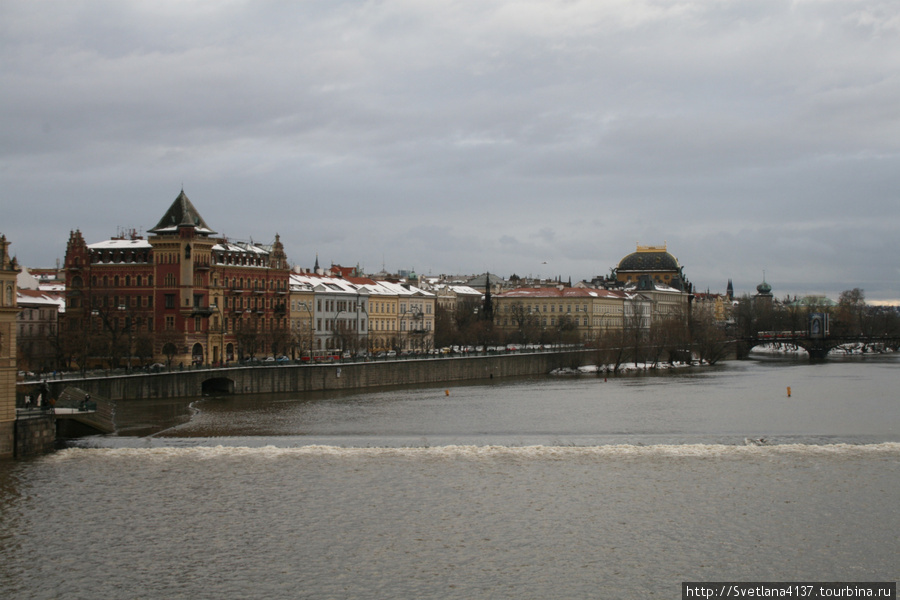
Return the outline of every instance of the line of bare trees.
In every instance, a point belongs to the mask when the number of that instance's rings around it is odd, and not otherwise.
[[[739,337],[753,337],[763,331],[807,332],[810,313],[827,313],[830,318],[830,333],[833,337],[900,338],[900,313],[897,306],[872,305],[866,303],[864,289],[858,288],[842,291],[836,304],[827,301],[823,298],[803,301],[796,296],[786,296],[782,299],[769,302],[760,302],[746,294],[736,302],[734,313],[734,334]]]

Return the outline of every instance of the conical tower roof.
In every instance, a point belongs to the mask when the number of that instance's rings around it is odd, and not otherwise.
[[[206,235],[214,234],[217,232],[211,230],[199,213],[182,190],[178,196],[161,219],[156,226],[148,231],[155,234],[176,233],[180,227],[193,227],[198,233]]]

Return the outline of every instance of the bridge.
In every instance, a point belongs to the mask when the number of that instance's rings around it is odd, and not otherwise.
[[[737,358],[745,358],[753,347],[768,344],[791,344],[806,350],[811,360],[824,360],[830,351],[843,346],[850,346],[874,352],[888,348],[895,350],[900,346],[900,337],[887,335],[881,336],[844,336],[840,335],[810,336],[808,332],[802,331],[762,331],[753,336],[746,336],[738,339],[738,345]]]
[[[48,403],[41,406],[28,406],[16,409],[16,421],[40,420],[50,418],[55,421],[57,430],[65,437],[71,437],[65,433],[111,433],[115,431],[114,420],[114,404],[104,399],[94,399],[84,391],[76,387],[69,386],[56,397],[56,403],[51,407]]]

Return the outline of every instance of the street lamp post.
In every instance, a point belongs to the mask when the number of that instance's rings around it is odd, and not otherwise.
[[[309,333],[308,331],[309,339],[309,356],[311,360],[313,348],[314,331],[313,326],[313,314],[311,308],[306,301],[298,302],[298,306],[299,306],[306,310],[309,316]]]
[[[125,370],[130,373],[132,369],[133,345],[133,335],[131,317],[125,316],[125,331],[128,336],[128,362]],[[126,305],[121,304],[116,309],[122,313],[126,312]]]
[[[356,348],[354,349],[358,357],[359,351],[359,346],[362,345],[368,351],[367,335],[363,339],[362,334],[363,329],[360,325],[360,311],[366,315],[366,332],[368,325],[368,319],[366,307],[364,301],[361,301],[361,297],[366,299],[368,295],[361,295],[357,290],[356,299],[356,331],[357,341]],[[363,340],[362,344],[358,343],[361,339]]]

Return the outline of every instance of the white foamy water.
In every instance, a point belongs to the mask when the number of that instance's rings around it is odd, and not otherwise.
[[[228,446],[219,445],[182,448],[168,446],[153,448],[82,449],[72,448],[55,453],[48,460],[66,461],[82,456],[102,455],[106,457],[192,457],[199,460],[207,460],[219,457],[246,456],[270,457],[285,456],[373,457],[438,458],[456,459],[507,458],[534,459],[558,459],[602,457],[694,457],[698,458],[767,457],[783,455],[853,457],[888,455],[900,455],[900,443],[887,442],[867,445],[839,444],[814,445],[804,444],[783,444],[770,446],[749,444],[744,446],[713,444],[654,445],[649,446],[624,444],[588,447],[558,446],[479,446],[475,445],[426,447],[370,447],[366,448],[313,445],[294,447],[282,447],[270,445],[262,447]]]

